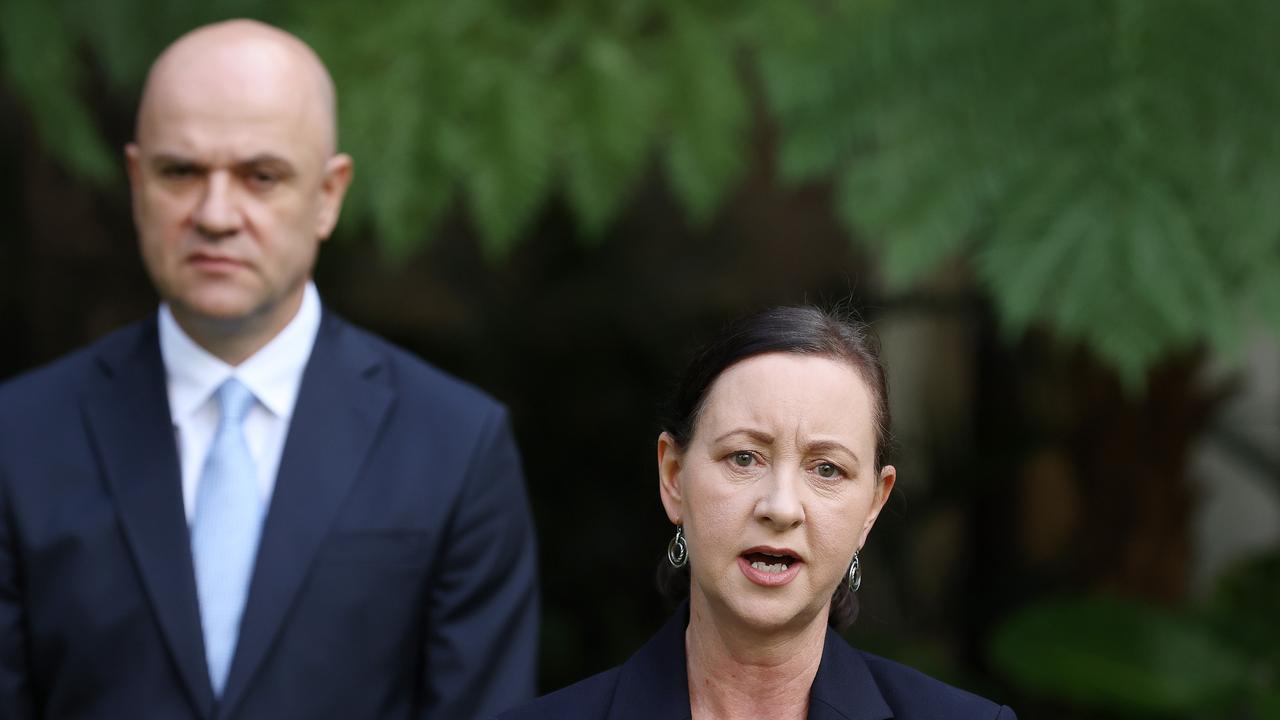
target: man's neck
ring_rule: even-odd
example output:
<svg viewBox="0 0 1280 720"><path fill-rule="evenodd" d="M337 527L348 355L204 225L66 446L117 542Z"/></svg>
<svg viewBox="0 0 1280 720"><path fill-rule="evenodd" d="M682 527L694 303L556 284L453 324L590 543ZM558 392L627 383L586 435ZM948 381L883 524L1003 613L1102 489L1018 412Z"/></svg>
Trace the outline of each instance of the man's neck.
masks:
<svg viewBox="0 0 1280 720"><path fill-rule="evenodd" d="M826 632L825 615L816 618L798 631L790 630L762 633L738 626L728 627L717 621L703 598L693 598L690 605L690 622L686 632L686 648L690 702L694 720L705 718L727 719L764 717L786 719L807 717L810 690L820 664Z"/></svg>
<svg viewBox="0 0 1280 720"><path fill-rule="evenodd" d="M187 312L175 305L170 306L174 319L181 329L200 347L229 365L238 366L259 351L284 330L297 315L303 301L304 293L300 292L295 297L285 301L271 311L238 318L211 318Z"/></svg>

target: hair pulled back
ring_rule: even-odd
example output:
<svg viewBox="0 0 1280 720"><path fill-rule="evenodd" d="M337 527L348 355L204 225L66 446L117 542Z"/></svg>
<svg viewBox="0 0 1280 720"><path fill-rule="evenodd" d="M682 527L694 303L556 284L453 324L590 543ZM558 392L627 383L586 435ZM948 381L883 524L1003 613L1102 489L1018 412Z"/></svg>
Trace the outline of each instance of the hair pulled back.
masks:
<svg viewBox="0 0 1280 720"><path fill-rule="evenodd" d="M687 448L694 434L711 388L722 373L738 362L763 354L778 352L817 356L845 362L858 372L870 392L875 435L874 468L877 475L887 462L890 442L887 380L880 357L879 343L868 324L845 312L823 310L812 306L785 306L771 308L738 320L730 325L713 341L695 354L682 376L664 412L661 429L670 435L680 449ZM856 619L858 608L856 595L842 582L833 595L829 623L838 629L844 630ZM664 559L659 568L658 583L664 594L677 597L688 593L688 568L674 569Z"/></svg>

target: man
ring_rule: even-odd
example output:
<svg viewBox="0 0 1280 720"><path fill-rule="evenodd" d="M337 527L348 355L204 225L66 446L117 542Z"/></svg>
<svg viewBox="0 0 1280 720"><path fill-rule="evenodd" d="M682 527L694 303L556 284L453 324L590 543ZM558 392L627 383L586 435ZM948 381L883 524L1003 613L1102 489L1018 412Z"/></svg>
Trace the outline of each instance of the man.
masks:
<svg viewBox="0 0 1280 720"><path fill-rule="evenodd" d="M501 405L341 320L321 306L310 278L318 247L334 228L353 162L335 149L335 90L320 60L299 39L258 22L232 21L198 29L172 44L150 70L138 116L136 141L125 150L142 257L164 303L157 315L0 388L0 718L362 719L486 717L533 695L537 613L534 539L517 452Z"/></svg>

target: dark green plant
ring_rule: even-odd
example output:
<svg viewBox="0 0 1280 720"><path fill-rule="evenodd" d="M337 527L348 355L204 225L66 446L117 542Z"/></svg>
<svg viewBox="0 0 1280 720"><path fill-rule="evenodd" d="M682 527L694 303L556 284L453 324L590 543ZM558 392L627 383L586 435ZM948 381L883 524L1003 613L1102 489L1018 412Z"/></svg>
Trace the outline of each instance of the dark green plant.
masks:
<svg viewBox="0 0 1280 720"><path fill-rule="evenodd" d="M807 17L795 12L781 41L764 47L763 67L771 105L783 125L781 165L787 178L835 177L841 215L880 253L888 278L896 284L912 283L953 256L965 256L1011 332L1042 322L1067 339L1083 341L1134 383L1154 360L1175 349L1202 342L1231 351L1252 322L1280 323L1280 162L1280 137L1271 127L1280 107L1280 6L1258 0L1225 4L1206 0L1121 0L1022 2L1015 0L903 0L882 2L847 0L822 4L826 11Z"/></svg>
<svg viewBox="0 0 1280 720"><path fill-rule="evenodd" d="M1273 553L1240 565L1223 578L1217 591L1206 605L1167 610L1136 601L1109 597L1049 600L1021 609L1000 628L991 640L991 658L999 670L1029 695L1072 702L1083 707L1131 715L1188 718L1272 718L1280 707L1280 632L1275 621L1276 608L1280 606L1280 553Z"/></svg>
<svg viewBox="0 0 1280 720"><path fill-rule="evenodd" d="M112 151L105 149L84 98L89 60L123 106L131 106L148 60L181 31L218 16L249 15L277 22L310 40L327 60L340 84L343 144L360 160L346 223L370 221L386 248L401 255L425 243L442 214L460 200L492 258L506 253L552 194L562 195L590 242L597 242L654 163L693 220L707 220L741 176L751 154L752 98L759 98L765 120L778 126L782 177L791 182L835 182L837 209L847 226L879 253L891 284L908 285L956 258L965 260L1012 333L1043 323L1067 340L1084 342L1136 385L1147 367L1172 350L1203 343L1231 352L1254 322L1280 323L1280 137L1271 126L1280 114L1280 5L1262 0L1044 0L820 0L687 3L674 0L519 2L515 0L391 0L383 3L230 1L215 6L135 0L5 0L0 9L3 76L24 103L46 148L74 171L100 182L119 180Z"/></svg>

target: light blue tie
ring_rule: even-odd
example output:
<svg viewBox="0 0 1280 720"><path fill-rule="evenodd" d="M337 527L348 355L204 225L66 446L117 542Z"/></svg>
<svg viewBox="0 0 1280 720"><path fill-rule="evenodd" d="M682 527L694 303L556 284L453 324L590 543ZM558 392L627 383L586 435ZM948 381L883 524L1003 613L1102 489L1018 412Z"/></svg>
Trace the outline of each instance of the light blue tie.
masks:
<svg viewBox="0 0 1280 720"><path fill-rule="evenodd" d="M236 379L230 378L217 391L221 417L199 481L191 539L203 633L211 682L216 696L221 696L237 643L240 622L255 560L261 528L261 505L255 466L243 433L243 420L256 401L253 394Z"/></svg>

